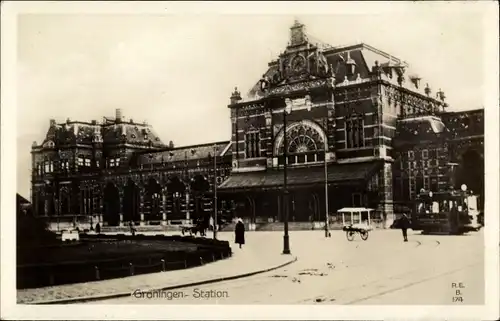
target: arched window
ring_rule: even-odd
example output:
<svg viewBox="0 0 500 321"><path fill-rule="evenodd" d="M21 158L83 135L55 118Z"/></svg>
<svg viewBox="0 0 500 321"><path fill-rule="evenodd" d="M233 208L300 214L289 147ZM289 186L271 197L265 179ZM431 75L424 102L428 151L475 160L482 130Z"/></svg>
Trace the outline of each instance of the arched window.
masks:
<svg viewBox="0 0 500 321"><path fill-rule="evenodd" d="M80 189L80 198L81 214L88 215L90 215L94 213L95 209L95 202L98 201L95 196L96 196L92 187L88 186L85 186Z"/></svg>
<svg viewBox="0 0 500 321"><path fill-rule="evenodd" d="M324 161L325 149L325 140L324 135L321 129L318 125L303 121L298 123L292 124L287 130L287 156L288 162L286 163L290 165L297 164L302 164L320 162ZM279 156L284 154L284 148L283 143L285 142L281 134L277 139L279 144L278 152ZM283 157L279 157L279 164L283 165Z"/></svg>

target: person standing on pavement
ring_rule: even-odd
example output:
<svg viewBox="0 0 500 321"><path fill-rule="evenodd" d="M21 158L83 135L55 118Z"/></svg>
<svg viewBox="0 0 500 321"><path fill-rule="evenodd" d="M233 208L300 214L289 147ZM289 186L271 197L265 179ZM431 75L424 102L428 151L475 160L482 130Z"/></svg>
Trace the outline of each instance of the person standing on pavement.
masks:
<svg viewBox="0 0 500 321"><path fill-rule="evenodd" d="M136 236L135 235L136 230L132 221L129 221L129 225L130 231L132 235L132 236Z"/></svg>
<svg viewBox="0 0 500 321"><path fill-rule="evenodd" d="M235 227L235 243L239 244L239 248L241 248L244 243L245 245L245 227L241 219L238 219L238 220Z"/></svg>
<svg viewBox="0 0 500 321"><path fill-rule="evenodd" d="M401 228L404 240L404 242L408 242L407 234L407 230L410 226L410 221L407 215L404 213L400 219L399 224L400 228Z"/></svg>

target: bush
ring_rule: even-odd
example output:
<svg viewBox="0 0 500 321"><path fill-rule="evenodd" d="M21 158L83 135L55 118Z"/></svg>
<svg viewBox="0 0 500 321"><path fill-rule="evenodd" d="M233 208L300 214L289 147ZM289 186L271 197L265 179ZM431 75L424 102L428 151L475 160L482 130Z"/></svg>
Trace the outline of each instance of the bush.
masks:
<svg viewBox="0 0 500 321"><path fill-rule="evenodd" d="M50 245L60 243L55 233L49 230L46 221L40 218L35 217L27 215L21 215L17 217L16 236L17 238L17 246L21 247L37 245L37 246Z"/></svg>
<svg viewBox="0 0 500 321"><path fill-rule="evenodd" d="M175 270L198 266L231 256L231 249L228 242L202 238L163 236L164 241L173 242L177 239L179 243L173 243L173 247L166 246L158 239L159 235L143 235L136 237L122 235L118 238L113 235L81 235L88 241L83 243L59 244L58 248L50 250L48 246L39 248L35 251L23 251L30 255L24 260L25 264L17 264L17 288L25 288L84 282L129 276L131 274L130 263L132 263L134 275L145 273L159 272L163 269L162 258L166 270ZM126 242L120 247L99 250L93 246L99 242L107 243L118 239L128 239L136 241L147 241L161 243L161 247L153 247L146 251L144 246L140 246L141 251L136 252L133 243ZM71 251L71 259L66 255L67 262L62 262L58 260L47 260L51 257L62 257L61 250L70 246L75 247L83 247L77 252ZM86 248L92 249L92 253L86 253Z"/></svg>

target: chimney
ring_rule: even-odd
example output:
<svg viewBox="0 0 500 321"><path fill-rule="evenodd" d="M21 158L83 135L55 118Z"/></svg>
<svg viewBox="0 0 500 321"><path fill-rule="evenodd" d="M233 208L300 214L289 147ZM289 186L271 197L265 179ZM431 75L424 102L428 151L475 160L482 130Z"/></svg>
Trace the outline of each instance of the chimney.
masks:
<svg viewBox="0 0 500 321"><path fill-rule="evenodd" d="M117 123L120 123L122 119L123 115L122 117L122 110L119 108L115 110L115 119Z"/></svg>

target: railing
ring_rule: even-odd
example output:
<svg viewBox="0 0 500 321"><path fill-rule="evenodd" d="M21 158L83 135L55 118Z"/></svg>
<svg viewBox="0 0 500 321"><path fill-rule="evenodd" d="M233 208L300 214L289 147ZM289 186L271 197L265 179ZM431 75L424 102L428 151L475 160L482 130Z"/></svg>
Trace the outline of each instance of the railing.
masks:
<svg viewBox="0 0 500 321"><path fill-rule="evenodd" d="M102 280L130 276L147 273L162 272L199 266L218 260L227 258L231 256L231 249L228 242L209 239L188 237L159 235L149 236L139 234L134 237L119 234L115 236L103 235L88 235L82 234L81 239L93 240L101 240L105 239L118 241L129 240L162 240L186 242L198 245L197 250L189 252L185 251L170 251L166 252L156 251L107 259L74 261L57 263L42 263L17 265L17 288L29 288L56 285Z"/></svg>

